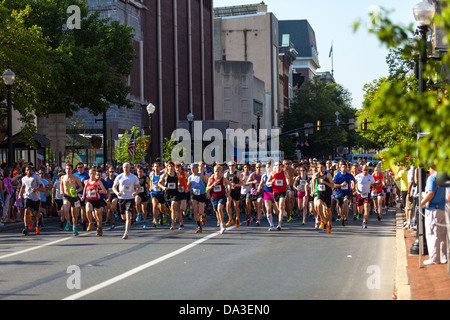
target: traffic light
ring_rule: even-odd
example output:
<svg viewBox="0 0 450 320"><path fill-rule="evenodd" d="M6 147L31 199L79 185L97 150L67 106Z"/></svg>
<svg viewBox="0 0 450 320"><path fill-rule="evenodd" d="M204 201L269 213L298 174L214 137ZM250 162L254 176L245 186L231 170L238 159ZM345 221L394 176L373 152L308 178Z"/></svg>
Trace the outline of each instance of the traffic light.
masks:
<svg viewBox="0 0 450 320"><path fill-rule="evenodd" d="M321 120L317 121L317 131L319 132L321 129L321 121L319 121Z"/></svg>
<svg viewBox="0 0 450 320"><path fill-rule="evenodd" d="M367 119L364 119L363 123L362 124L362 129L363 131L367 131L368 127L367 125L368 123Z"/></svg>

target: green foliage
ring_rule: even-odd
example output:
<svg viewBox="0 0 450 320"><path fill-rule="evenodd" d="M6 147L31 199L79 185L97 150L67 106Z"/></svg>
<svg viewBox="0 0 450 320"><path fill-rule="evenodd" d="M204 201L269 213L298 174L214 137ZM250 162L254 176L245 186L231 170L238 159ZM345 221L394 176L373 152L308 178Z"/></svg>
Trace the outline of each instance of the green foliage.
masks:
<svg viewBox="0 0 450 320"><path fill-rule="evenodd" d="M51 113L64 113L69 117L82 108L86 108L95 115L105 112L111 104L128 108L133 106L125 99L130 91L124 80L131 72L134 50L132 44L133 28L108 19L100 19L98 13L88 15L89 11L85 0L43 0L39 1L17 0L2 0L0 4L0 71L10 67L16 74L16 81L13 87L12 95L14 108L20 112L20 119L25 125L24 131L32 145L32 136L35 131L34 121L36 117L44 117ZM70 30L63 27L69 16L66 11L69 5L77 5L81 10L81 28ZM4 86L0 86L0 101L4 100L6 93Z"/></svg>
<svg viewBox="0 0 450 320"><path fill-rule="evenodd" d="M131 164L138 164L144 160L148 149L150 136L141 136L139 128L135 126L133 126L130 132L126 131L123 136L119 140L121 145L115 146L114 153L115 159L119 164L123 164L127 162ZM135 132L136 140L136 153L133 158L128 152L128 148L133 132Z"/></svg>
<svg viewBox="0 0 450 320"><path fill-rule="evenodd" d="M304 123L313 123L315 126L319 119L323 125L330 124L334 124L336 120L336 110L340 113L339 120L343 123L347 123L349 119L355 118L355 109L351 107L351 97L349 92L340 85L325 83L321 79L304 83L297 91L289 113L282 118L283 130L286 131L304 127ZM320 132L314 132L314 134L306 137L304 131L299 131L299 137L282 137L280 142L285 153L285 157L289 159L294 159L297 139L301 142L308 141L309 147L303 147L304 157L327 157L334 154L336 147L341 146L353 146L356 142L356 135L346 127L342 126L331 126L322 128Z"/></svg>
<svg viewBox="0 0 450 320"><path fill-rule="evenodd" d="M448 69L450 62L449 53L445 52L437 59L428 59L423 75L427 82L427 90L421 95L418 90L417 81L407 77L391 77L379 81L374 88L367 88L366 102L364 113L376 122L372 130L378 131L385 125L385 132L381 132L380 142L390 149L383 153L387 162L405 164L407 158L411 157L416 165L426 166L433 165L440 171L450 172L449 155L450 151L450 105L448 94L450 89ZM426 49L429 57L431 53L431 47L429 43L415 37L412 26L407 27L396 25L388 19L386 11L380 18L380 29L370 31L376 34L382 43L391 48L401 49L403 61L412 61L417 59L417 52L424 52ZM436 27L444 29L444 43L449 43L450 27L450 8L441 5L442 12L435 17ZM417 139L415 132L426 133L425 137Z"/></svg>

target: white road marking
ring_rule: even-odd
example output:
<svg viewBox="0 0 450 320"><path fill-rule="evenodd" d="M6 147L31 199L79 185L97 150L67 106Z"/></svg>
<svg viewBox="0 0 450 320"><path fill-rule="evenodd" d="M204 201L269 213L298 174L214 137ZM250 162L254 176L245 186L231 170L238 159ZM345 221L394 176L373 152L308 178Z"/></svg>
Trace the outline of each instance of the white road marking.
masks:
<svg viewBox="0 0 450 320"><path fill-rule="evenodd" d="M95 292L106 287L125 279L153 266L164 261L182 253L221 234L216 232L194 242L177 250L135 268L129 271L112 278L94 286L84 290L63 299L64 300L76 300ZM235 227L230 227L226 229L229 230L233 229Z"/></svg>

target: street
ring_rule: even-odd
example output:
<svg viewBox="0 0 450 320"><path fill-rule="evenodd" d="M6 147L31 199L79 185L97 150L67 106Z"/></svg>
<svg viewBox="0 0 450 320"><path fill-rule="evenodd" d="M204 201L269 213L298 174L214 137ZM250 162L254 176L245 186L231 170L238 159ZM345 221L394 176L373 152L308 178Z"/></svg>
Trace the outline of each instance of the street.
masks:
<svg viewBox="0 0 450 320"><path fill-rule="evenodd" d="M195 234L194 222L185 219L185 229L172 231L166 226L143 229L141 223L135 223L127 240L122 239L123 225L118 225L113 232L105 228L103 237L97 237L94 231L88 233L81 231L79 237L73 237L70 232L59 231L58 223L47 223L39 236L32 231L29 237L22 236L19 229L0 232L0 299L19 299L58 300L62 299L113 300L259 300L389 300L394 290L394 275L396 254L395 245L394 212L390 209L380 222L374 215L370 216L368 229L361 229L361 222L351 220L344 228L340 222L334 222L331 234L315 230L312 218L308 218L306 226L298 220L289 223L285 222L281 231L267 231L268 225L265 219L259 227L253 224L245 227L245 220L239 228L231 227L221 236L217 231L215 217L209 216L203 233Z"/></svg>

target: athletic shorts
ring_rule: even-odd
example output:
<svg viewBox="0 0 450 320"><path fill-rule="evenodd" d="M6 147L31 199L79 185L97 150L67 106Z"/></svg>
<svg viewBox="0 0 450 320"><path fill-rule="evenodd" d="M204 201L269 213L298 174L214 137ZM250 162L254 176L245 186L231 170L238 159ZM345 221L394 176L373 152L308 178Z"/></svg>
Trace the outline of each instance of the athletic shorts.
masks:
<svg viewBox="0 0 450 320"><path fill-rule="evenodd" d="M140 193L136 196L139 196L141 200L142 203L148 202L149 199L147 193L143 192Z"/></svg>
<svg viewBox="0 0 450 320"><path fill-rule="evenodd" d="M203 203L207 202L206 201L206 194L193 195L192 193L191 198L191 200L193 200Z"/></svg>
<svg viewBox="0 0 450 320"><path fill-rule="evenodd" d="M271 203L275 203L275 202L274 198L273 193L269 192L264 192L264 201L269 200L273 202Z"/></svg>
<svg viewBox="0 0 450 320"><path fill-rule="evenodd" d="M91 204L92 205L94 209L99 209L103 207L102 203L102 199L94 200L90 199L86 199L86 202Z"/></svg>
<svg viewBox="0 0 450 320"><path fill-rule="evenodd" d="M133 212L133 210L135 206L135 200L134 198L132 199L119 199L118 202L119 213L124 214L127 212Z"/></svg>
<svg viewBox="0 0 450 320"><path fill-rule="evenodd" d="M40 201L34 201L30 199L26 198L23 201L23 207L25 208L29 208L35 213L39 213Z"/></svg>
<svg viewBox="0 0 450 320"><path fill-rule="evenodd" d="M367 197L363 198L361 194L357 193L356 194L356 198L357 206L362 206L367 203L368 204L370 204L371 198L370 193L367 194Z"/></svg>
<svg viewBox="0 0 450 320"><path fill-rule="evenodd" d="M226 205L227 199L225 195L221 196L223 197L211 197L211 202L215 211L219 210L218 209L218 205L221 204Z"/></svg>
<svg viewBox="0 0 450 320"><path fill-rule="evenodd" d="M274 195L274 199L276 203L277 202L282 198L286 198L287 193L285 190L284 192L276 193L272 194Z"/></svg>
<svg viewBox="0 0 450 320"><path fill-rule="evenodd" d="M66 200L70 203L71 207L78 208L81 206L81 202L79 198L77 197L73 197L66 195L63 196L64 200Z"/></svg>
<svg viewBox="0 0 450 320"><path fill-rule="evenodd" d="M297 198L299 199L303 199L305 197L306 193L307 192L302 191L304 192L298 191L297 192Z"/></svg>
<svg viewBox="0 0 450 320"><path fill-rule="evenodd" d="M342 206L345 200L351 201L352 199L352 195L350 194L346 194L342 196L337 196L336 194L336 199L338 203L338 206Z"/></svg>
<svg viewBox="0 0 450 320"><path fill-rule="evenodd" d="M156 199L159 203L160 204L164 204L165 202L164 193L160 193L156 194L157 193L152 193L152 198Z"/></svg>

